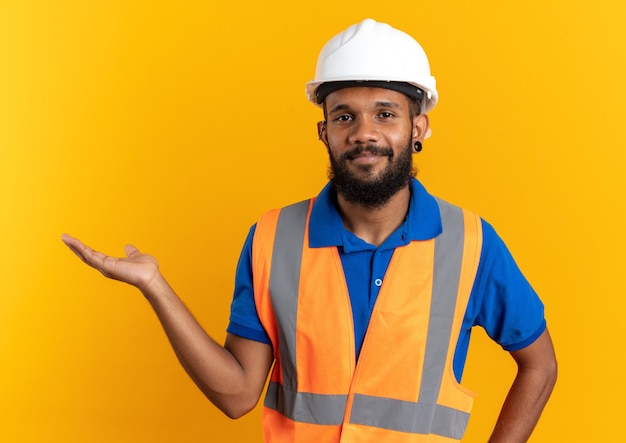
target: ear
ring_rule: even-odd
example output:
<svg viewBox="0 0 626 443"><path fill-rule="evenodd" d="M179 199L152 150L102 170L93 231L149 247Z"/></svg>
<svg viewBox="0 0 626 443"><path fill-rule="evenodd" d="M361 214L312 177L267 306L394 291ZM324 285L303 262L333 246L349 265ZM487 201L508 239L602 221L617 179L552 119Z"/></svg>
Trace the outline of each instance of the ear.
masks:
<svg viewBox="0 0 626 443"><path fill-rule="evenodd" d="M320 121L317 123L317 127L318 139L323 142L326 147L328 148L327 127L327 122L325 121Z"/></svg>
<svg viewBox="0 0 626 443"><path fill-rule="evenodd" d="M418 141L418 140L422 142L428 136L429 128L429 117L425 114L421 114L413 117L413 121L412 142Z"/></svg>

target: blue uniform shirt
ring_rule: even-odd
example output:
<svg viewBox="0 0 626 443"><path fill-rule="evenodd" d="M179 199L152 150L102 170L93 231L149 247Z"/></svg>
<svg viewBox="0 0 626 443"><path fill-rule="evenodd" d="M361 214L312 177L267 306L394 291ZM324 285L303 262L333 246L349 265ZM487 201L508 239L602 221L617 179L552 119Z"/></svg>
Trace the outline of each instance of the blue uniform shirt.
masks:
<svg viewBox="0 0 626 443"><path fill-rule="evenodd" d="M411 241L432 239L441 233L442 227L438 206L435 200L415 178L410 182L411 196L409 211L403 224L394 231L384 243L377 247L364 241L345 229L336 207L335 193L329 183L319 194L313 206L310 222L309 235L311 247L338 247L348 288L353 313L356 351L358 357L366 332L371 314L394 249L406 245ZM455 376L460 382L469 345L471 328L476 325L483 327L489 336L506 350L513 351L526 347L542 334L546 327L542 303L517 266L507 248L491 226L482 219L483 242L479 266L462 326L453 364ZM228 332L245 338L270 344L269 338L260 322L255 306L252 277L252 243L255 227L253 225L245 242L238 264Z"/></svg>

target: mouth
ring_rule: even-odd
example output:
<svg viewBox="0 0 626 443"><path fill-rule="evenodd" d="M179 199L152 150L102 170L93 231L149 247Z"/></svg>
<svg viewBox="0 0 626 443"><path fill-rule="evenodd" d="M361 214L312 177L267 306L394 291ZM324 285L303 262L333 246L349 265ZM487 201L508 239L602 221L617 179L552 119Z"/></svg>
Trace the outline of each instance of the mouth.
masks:
<svg viewBox="0 0 626 443"><path fill-rule="evenodd" d="M362 161L370 161L375 159L378 157L386 156L390 158L393 157L393 150L387 147L365 146L360 146L356 148L343 154L341 158L343 160L354 160L358 159Z"/></svg>

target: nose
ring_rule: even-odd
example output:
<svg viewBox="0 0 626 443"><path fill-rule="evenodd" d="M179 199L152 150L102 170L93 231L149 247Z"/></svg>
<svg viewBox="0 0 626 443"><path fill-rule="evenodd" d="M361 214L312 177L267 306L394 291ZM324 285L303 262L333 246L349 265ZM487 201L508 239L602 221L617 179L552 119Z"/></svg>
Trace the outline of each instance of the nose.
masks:
<svg viewBox="0 0 626 443"><path fill-rule="evenodd" d="M353 125L349 137L350 144L369 144L378 142L380 138L380 133L376 124L376 122L366 119L357 119Z"/></svg>

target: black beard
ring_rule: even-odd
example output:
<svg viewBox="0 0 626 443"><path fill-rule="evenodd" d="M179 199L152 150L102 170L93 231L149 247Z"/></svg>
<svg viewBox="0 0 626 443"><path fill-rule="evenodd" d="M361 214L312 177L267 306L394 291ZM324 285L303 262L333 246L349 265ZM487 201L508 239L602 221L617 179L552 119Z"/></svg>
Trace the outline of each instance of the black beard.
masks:
<svg viewBox="0 0 626 443"><path fill-rule="evenodd" d="M401 151L394 162L393 150L389 147L379 148L372 146L363 146L344 153L338 161L330 154L330 164L328 175L332 185L337 193L341 194L346 201L359 205L366 208L379 209L385 206L394 195L408 184L411 177L417 175L412 163L412 146L409 139L407 147ZM361 152L370 152L374 154L387 155L390 164L377 178L367 181L360 180L351 173L346 166L346 160L352 159Z"/></svg>

